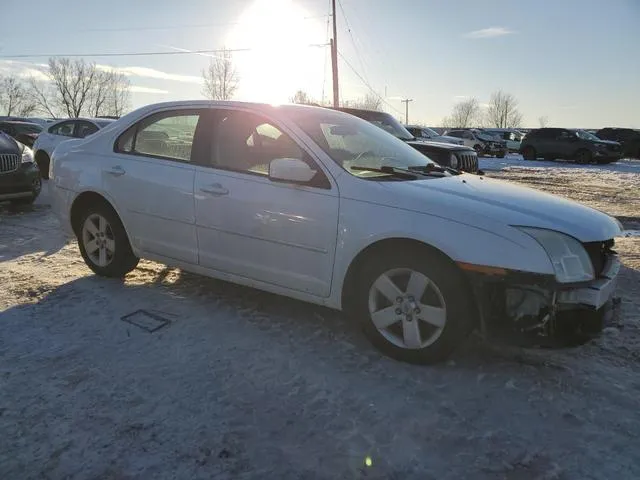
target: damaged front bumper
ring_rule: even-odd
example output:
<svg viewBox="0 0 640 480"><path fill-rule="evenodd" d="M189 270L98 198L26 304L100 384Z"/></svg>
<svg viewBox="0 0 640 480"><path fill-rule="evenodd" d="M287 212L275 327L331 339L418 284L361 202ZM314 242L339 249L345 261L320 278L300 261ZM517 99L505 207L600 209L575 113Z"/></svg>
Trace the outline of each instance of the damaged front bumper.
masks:
<svg viewBox="0 0 640 480"><path fill-rule="evenodd" d="M610 320L613 312L613 299L621 264L616 254L610 254L607 259L604 267L596 279L587 283L568 285L556 282L555 277L548 275L529 274L522 272L507 272L503 275L488 275L476 272L467 272L471 281L480 317L480 329L483 336L491 337L532 340L540 344L566 344L584 340L597 335Z"/></svg>

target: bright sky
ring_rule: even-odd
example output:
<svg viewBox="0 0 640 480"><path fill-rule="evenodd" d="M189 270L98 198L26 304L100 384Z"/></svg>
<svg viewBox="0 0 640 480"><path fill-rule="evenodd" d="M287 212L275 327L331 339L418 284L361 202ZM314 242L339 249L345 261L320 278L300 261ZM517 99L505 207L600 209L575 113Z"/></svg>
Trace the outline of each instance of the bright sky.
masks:
<svg viewBox="0 0 640 480"><path fill-rule="evenodd" d="M366 83L385 99L385 109L403 120L404 108L400 98L411 98L409 121L438 126L457 100L475 95L484 104L496 88L512 93L519 99L526 126L537 126L539 116L548 116L550 126L576 126L595 128L603 126L629 126L640 128L640 0L340 0L338 8L338 39L341 100L357 99L370 91ZM329 0L116 0L76 3L35 0L28 1L28 19L23 1L2 0L3 29L0 38L0 73L36 74L50 54L87 54L86 59L122 69L131 79L133 106L176 99L201 98L201 71L210 60L206 55L138 56L93 57L88 54L213 49L226 47L247 50L233 53L241 78L237 99L272 102L286 101L300 88L316 99L331 100L331 73L328 40ZM33 58L7 58L7 55L39 54Z"/></svg>

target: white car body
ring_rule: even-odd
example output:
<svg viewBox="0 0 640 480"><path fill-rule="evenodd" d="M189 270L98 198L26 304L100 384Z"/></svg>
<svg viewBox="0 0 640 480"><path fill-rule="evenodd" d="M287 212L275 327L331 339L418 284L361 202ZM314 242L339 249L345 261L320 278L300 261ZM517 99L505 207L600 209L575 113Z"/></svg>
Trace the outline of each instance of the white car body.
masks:
<svg viewBox="0 0 640 480"><path fill-rule="evenodd" d="M484 131L489 133L501 140L504 140L509 151L518 152L520 148L521 144L521 139L525 136L520 132L513 129L490 129L484 129Z"/></svg>
<svg viewBox="0 0 640 480"><path fill-rule="evenodd" d="M458 145L464 145L464 141L462 139L445 135L441 135L431 129L423 127L415 126L405 126L411 133L413 135L419 140L426 140L434 142L443 143L448 143Z"/></svg>
<svg viewBox="0 0 640 480"><path fill-rule="evenodd" d="M123 223L135 256L151 259L198 273L337 309L343 308L343 289L349 268L357 257L378 242L406 239L437 249L457 265L473 265L554 277L554 266L542 245L516 225L557 231L583 242L603 241L621 235L621 224L605 214L568 200L509 183L466 174L408 181L371 181L349 174L288 116L292 109L319 109L303 106L274 106L233 102L183 101L145 106L123 117L115 124L81 141L62 144L55 151L51 167L53 208L67 232L74 234L71 215L74 203L84 194L100 195L111 205ZM287 134L308 153L329 182L326 188L272 181L268 176L258 176L209 166L114 152L114 143L126 129L152 114L191 109L215 109L251 112L264 117ZM608 282L593 305L597 309L607 300L613 284ZM569 291L578 297L588 291L589 283Z"/></svg>

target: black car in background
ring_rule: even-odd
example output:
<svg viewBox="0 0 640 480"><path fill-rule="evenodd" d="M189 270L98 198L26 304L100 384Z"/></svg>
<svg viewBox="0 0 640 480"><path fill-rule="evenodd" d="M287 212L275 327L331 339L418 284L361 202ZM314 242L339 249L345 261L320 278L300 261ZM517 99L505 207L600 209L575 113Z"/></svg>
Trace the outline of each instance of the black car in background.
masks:
<svg viewBox="0 0 640 480"><path fill-rule="evenodd" d="M397 120L391 115L385 112L369 110L341 107L335 109L361 118L381 128L402 140L434 161L441 165L464 171L470 173L478 173L478 158L476 152L472 148L460 145L418 140Z"/></svg>
<svg viewBox="0 0 640 480"><path fill-rule="evenodd" d="M595 135L602 140L614 141L619 142L622 146L623 155L627 157L640 159L640 130L628 128L615 128L607 127L599 130L595 132Z"/></svg>
<svg viewBox="0 0 640 480"><path fill-rule="evenodd" d="M531 131L524 137L521 143L520 152L526 160L534 160L542 156L545 160L564 159L573 160L580 164L597 163L601 164L615 162L621 158L622 150L621 143L603 140L583 130L579 130L559 128L539 128Z"/></svg>
<svg viewBox="0 0 640 480"><path fill-rule="evenodd" d="M31 148L37 137L43 129L40 125L34 123L19 121L0 121L0 131L3 132L17 140L21 143Z"/></svg>
<svg viewBox="0 0 640 480"><path fill-rule="evenodd" d="M41 179L39 170L33 158L33 154L30 148L17 141L13 138L1 132L0 133L0 202L9 201L15 204L31 204L38 196L41 189Z"/></svg>

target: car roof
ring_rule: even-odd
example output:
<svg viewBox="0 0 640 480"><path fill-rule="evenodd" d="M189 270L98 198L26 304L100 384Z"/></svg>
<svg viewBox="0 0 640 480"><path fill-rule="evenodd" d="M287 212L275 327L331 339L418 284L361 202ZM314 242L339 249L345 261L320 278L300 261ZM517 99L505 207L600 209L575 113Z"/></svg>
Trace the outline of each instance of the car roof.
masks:
<svg viewBox="0 0 640 480"><path fill-rule="evenodd" d="M0 123L19 125L34 126L40 127L42 126L37 123L33 122L22 121L12 120L0 120Z"/></svg>

